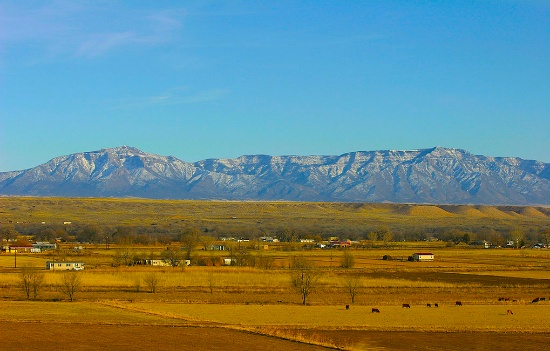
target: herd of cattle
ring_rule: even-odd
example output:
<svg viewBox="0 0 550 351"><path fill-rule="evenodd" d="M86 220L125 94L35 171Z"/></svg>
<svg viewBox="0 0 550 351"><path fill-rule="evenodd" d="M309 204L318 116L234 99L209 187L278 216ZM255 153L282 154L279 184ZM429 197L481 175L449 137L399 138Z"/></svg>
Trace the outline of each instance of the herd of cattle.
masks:
<svg viewBox="0 0 550 351"><path fill-rule="evenodd" d="M531 303L536 303L542 301L546 301L546 297L536 297L538 298L533 299ZM510 298L498 298L498 301L502 301L506 302L508 301L517 302L517 300L510 300ZM436 303L432 305L431 303L427 303L426 305L427 307L431 307L433 306L437 308L440 304ZM408 303L403 303L401 308L411 308L411 305ZM378 308L372 308L372 313L380 313L380 309ZM456 301L454 306L463 306L462 302L460 301ZM512 310L508 309L506 314L513 314ZM346 309L349 309L349 305L346 305Z"/></svg>

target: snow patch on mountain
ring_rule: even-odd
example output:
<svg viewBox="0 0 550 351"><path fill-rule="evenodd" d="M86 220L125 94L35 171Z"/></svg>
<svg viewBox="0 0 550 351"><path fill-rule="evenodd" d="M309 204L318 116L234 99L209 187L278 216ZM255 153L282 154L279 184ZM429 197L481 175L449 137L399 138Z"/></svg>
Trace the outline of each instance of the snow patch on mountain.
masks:
<svg viewBox="0 0 550 351"><path fill-rule="evenodd" d="M550 165L541 162L508 157L500 158L474 155L464 150L439 147L408 151L388 150L352 152L337 156L295 156L246 155L233 159L211 159L188 163L171 156L161 156L144 152L134 147L123 146L57 157L46 163L25 171L0 173L0 194L10 195L61 196L127 196L153 198L194 199L269 200L390 202L469 204L550 204Z"/></svg>

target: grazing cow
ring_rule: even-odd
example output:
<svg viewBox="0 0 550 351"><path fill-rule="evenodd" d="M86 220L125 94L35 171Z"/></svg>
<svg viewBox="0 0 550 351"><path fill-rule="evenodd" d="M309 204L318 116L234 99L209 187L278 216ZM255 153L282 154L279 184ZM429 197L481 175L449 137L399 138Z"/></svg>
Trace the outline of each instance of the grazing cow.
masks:
<svg viewBox="0 0 550 351"><path fill-rule="evenodd" d="M535 303L540 301L540 299L539 298L535 298L536 299L532 300L532 303Z"/></svg>
<svg viewBox="0 0 550 351"><path fill-rule="evenodd" d="M544 301L547 299L545 297L541 297L540 299L539 297L539 301Z"/></svg>
<svg viewBox="0 0 550 351"><path fill-rule="evenodd" d="M372 313L380 313L380 310L377 308L372 308Z"/></svg>
<svg viewBox="0 0 550 351"><path fill-rule="evenodd" d="M402 303L402 308L410 308L410 304L406 303L404 303L403 305Z"/></svg>
<svg viewBox="0 0 550 351"><path fill-rule="evenodd" d="M462 302L460 301L456 301L455 306L462 306Z"/></svg>
<svg viewBox="0 0 550 351"><path fill-rule="evenodd" d="M509 310L508 308L507 313L508 314L514 315L513 314L512 310Z"/></svg>
<svg viewBox="0 0 550 351"><path fill-rule="evenodd" d="M351 306L347 305L345 306L346 310L349 310L350 307Z"/></svg>
<svg viewBox="0 0 550 351"><path fill-rule="evenodd" d="M499 303L500 301L504 301L506 299L502 297L501 297L499 298L498 299Z"/></svg>
<svg viewBox="0 0 550 351"><path fill-rule="evenodd" d="M427 307L431 307L431 304L429 303L428 302Z"/></svg>
<svg viewBox="0 0 550 351"><path fill-rule="evenodd" d="M436 309L438 307L438 303L435 303L434 307L435 305Z"/></svg>

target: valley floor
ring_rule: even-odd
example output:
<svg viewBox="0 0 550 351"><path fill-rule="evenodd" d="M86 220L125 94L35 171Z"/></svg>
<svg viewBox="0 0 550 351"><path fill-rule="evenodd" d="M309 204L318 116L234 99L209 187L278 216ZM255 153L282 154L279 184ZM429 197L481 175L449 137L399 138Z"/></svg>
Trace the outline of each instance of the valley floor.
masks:
<svg viewBox="0 0 550 351"><path fill-rule="evenodd" d="M353 306L348 310L342 307L330 306L261 305L187 304L178 303L102 301L90 302L58 302L0 301L0 308L5 312L0 317L0 328L11 331L5 342L13 350L30 350L41 351L69 348L76 351L95 350L179 350L183 348L201 351L212 350L237 351L257 349L295 351L312 351L329 349L362 350L407 350L413 345L415 350L449 350L454 351L477 350L543 350L550 341L550 305L515 305L513 315L506 314L507 306L489 305L463 306L442 306L438 309L415 305L406 310L398 306L384 306L379 314L374 314L365 306Z"/></svg>

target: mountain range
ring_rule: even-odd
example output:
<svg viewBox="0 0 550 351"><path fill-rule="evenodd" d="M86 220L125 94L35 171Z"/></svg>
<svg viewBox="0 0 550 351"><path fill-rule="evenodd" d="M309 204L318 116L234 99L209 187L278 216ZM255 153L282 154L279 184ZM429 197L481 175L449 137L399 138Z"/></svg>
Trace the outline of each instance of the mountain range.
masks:
<svg viewBox="0 0 550 351"><path fill-rule="evenodd" d="M79 197L133 197L163 199L277 200L304 201L424 203L448 204L535 205L550 205L550 164L537 161L508 157L493 157L474 155L464 150L439 147L406 151L359 151L336 156L283 156L251 155L230 159L209 159L191 163L173 157L146 153L134 147L123 146L57 157L32 169L0 173L0 195Z"/></svg>

